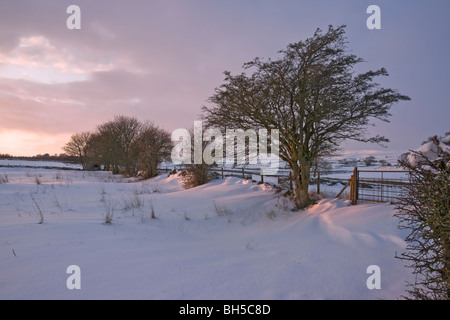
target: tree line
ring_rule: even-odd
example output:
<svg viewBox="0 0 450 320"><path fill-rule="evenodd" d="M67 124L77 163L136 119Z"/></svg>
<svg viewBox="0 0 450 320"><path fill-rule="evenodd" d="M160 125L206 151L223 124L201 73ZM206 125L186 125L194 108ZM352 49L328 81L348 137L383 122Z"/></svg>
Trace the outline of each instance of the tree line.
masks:
<svg viewBox="0 0 450 320"><path fill-rule="evenodd" d="M142 122L136 118L122 115L116 115L113 119L97 126L96 130L92 132L83 132L72 135L69 141L62 149L69 155L76 157L84 170L90 169L94 166L101 166L106 170L110 170L115 174L121 173L132 176L139 174L144 178L149 178L157 175L157 167L162 161L170 156L172 145L170 133L151 122Z"/></svg>
<svg viewBox="0 0 450 320"><path fill-rule="evenodd" d="M0 155L0 159L10 159L21 160L40 161L38 160L47 161L57 161L68 162L72 162L77 160L77 158L75 157L70 156L64 153L50 155L49 153L42 154L38 154L33 156L16 156L6 153L1 153Z"/></svg>

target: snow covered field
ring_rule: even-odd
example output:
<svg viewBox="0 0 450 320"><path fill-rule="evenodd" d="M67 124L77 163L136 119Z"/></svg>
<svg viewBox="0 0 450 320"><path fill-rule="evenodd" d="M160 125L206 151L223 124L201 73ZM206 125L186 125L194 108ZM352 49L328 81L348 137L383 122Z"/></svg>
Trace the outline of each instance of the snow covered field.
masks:
<svg viewBox="0 0 450 320"><path fill-rule="evenodd" d="M366 299L396 299L405 293L405 282L412 280L411 271L394 255L402 253L406 245L402 231L398 230L393 206L376 204L349 206L345 200L325 199L307 211L292 212L290 202L270 187L235 178L213 181L206 185L188 190L182 188L178 177L163 175L147 181L133 181L104 172L88 172L38 168L2 167L0 171L0 276L0 299ZM67 266L78 265L81 271L81 290L69 290L66 285ZM378 265L381 271L381 289L369 290L366 284L368 278L367 267ZM112 224L105 224L105 215L112 215Z"/></svg>
<svg viewBox="0 0 450 320"><path fill-rule="evenodd" d="M33 168L43 168L52 169L50 168L59 169L75 169L81 170L82 166L78 164L60 162L56 161L50 161L28 160L6 159L0 159L0 167L10 167Z"/></svg>

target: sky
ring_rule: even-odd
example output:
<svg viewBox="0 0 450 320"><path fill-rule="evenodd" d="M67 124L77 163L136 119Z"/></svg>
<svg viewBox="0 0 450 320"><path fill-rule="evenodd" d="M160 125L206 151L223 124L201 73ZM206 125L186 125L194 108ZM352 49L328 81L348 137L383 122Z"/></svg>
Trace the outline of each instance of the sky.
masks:
<svg viewBox="0 0 450 320"><path fill-rule="evenodd" d="M132 116L144 121L151 121L170 132L178 128L191 128L201 114L201 108L224 80L224 72L241 73L243 64L257 57L273 58L290 43L298 42L312 36L317 28L345 25L349 50L366 61L357 67L359 72L386 68L390 75L379 80L380 85L398 90L413 99L393 105L389 123L375 122L369 133L384 135L392 141L386 147L401 150L415 149L429 137L450 131L450 109L448 104L450 35L448 20L450 13L450 1L446 0L328 0L118 0L100 1L78 0L0 0L0 152L20 156L61 153L64 145L74 133L95 130L96 126L120 115ZM381 29L370 30L365 23L371 14L366 12L369 5L378 5L381 12ZM79 5L81 29L69 29L66 22L72 15L65 10L72 4ZM343 149L383 149L373 144L345 143Z"/></svg>

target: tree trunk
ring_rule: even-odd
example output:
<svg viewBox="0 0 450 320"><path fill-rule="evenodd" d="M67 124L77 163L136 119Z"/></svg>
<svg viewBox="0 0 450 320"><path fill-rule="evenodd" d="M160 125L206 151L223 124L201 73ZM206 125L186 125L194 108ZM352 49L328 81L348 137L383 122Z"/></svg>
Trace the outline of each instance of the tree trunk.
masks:
<svg viewBox="0 0 450 320"><path fill-rule="evenodd" d="M301 172L301 181L300 200L301 204L302 202L302 207L305 208L311 205L312 203L309 197L309 191L310 175L310 171L311 167L309 163L302 163Z"/></svg>
<svg viewBox="0 0 450 320"><path fill-rule="evenodd" d="M298 209L303 209L307 207L312 203L309 197L309 193L310 171L310 166L304 164L301 169L295 164L292 169L293 171L293 177L295 184L295 202Z"/></svg>

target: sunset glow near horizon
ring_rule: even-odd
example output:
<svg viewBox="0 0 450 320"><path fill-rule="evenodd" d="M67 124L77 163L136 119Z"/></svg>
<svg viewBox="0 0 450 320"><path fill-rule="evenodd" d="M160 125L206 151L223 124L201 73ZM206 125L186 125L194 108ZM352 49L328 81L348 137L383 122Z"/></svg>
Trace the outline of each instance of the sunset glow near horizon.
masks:
<svg viewBox="0 0 450 320"><path fill-rule="evenodd" d="M112 1L101 3L84 0L75 2L81 9L81 30L69 30L65 24L69 16L65 11L72 1L8 1L0 2L0 153L21 156L63 153L62 148L73 133L95 130L96 126L120 114L151 121L170 131L180 128L191 128L200 115L201 107L223 82L225 69L237 74L243 71L242 65L256 57L273 58L289 44L311 37L317 28L324 30L330 25L337 26L345 24L349 50L365 60L358 72L386 68L391 76L378 80L384 86L396 89L413 100L392 106L390 123L377 123L369 132L387 136L391 141L389 148L406 150L418 147L422 141L433 135L442 135L450 130L450 111L446 95L449 82L448 54L450 50L448 21L449 1L396 1L295 1L291 0L209 1ZM373 4L381 7L381 30L368 30L366 8ZM347 148L380 149L374 145L348 144Z"/></svg>

